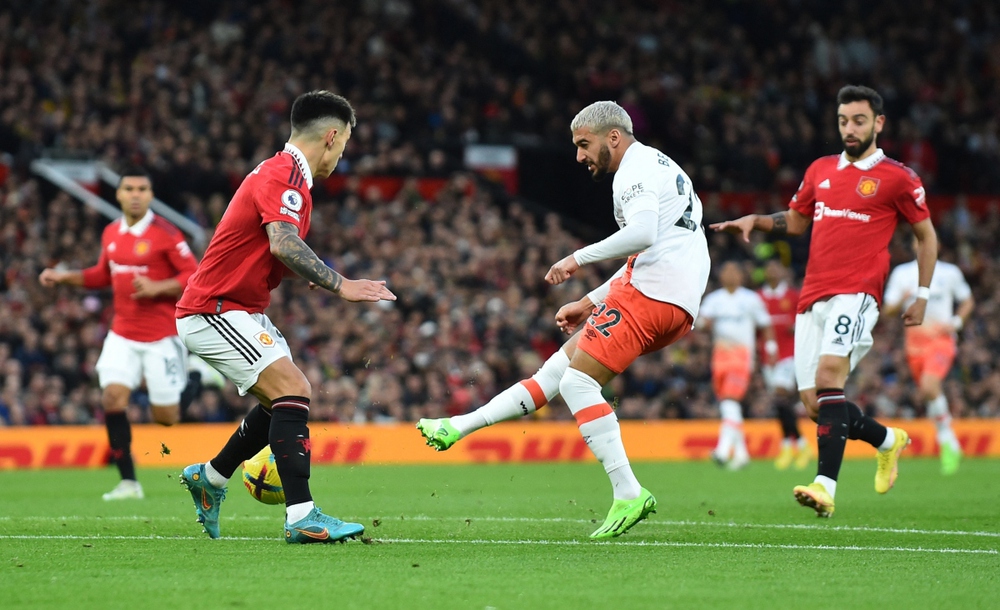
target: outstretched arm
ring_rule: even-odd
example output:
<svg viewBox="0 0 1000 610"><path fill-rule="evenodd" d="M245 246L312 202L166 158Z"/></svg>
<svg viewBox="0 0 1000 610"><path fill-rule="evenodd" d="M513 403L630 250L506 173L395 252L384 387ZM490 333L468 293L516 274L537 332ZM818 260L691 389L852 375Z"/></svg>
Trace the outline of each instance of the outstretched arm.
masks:
<svg viewBox="0 0 1000 610"><path fill-rule="evenodd" d="M811 218L793 209L767 215L750 214L735 220L711 224L710 228L716 231L723 231L743 235L744 241L749 242L750 233L755 230L770 233L774 235L790 235L795 236L803 234L812 222Z"/></svg>
<svg viewBox="0 0 1000 610"><path fill-rule="evenodd" d="M297 228L293 224L285 222L273 222L266 225L266 230L269 238L271 254L297 274L314 284L336 294L349 301L366 301L395 300L395 296L385 286L385 281L357 280L347 280L324 263L308 245L299 237Z"/></svg>

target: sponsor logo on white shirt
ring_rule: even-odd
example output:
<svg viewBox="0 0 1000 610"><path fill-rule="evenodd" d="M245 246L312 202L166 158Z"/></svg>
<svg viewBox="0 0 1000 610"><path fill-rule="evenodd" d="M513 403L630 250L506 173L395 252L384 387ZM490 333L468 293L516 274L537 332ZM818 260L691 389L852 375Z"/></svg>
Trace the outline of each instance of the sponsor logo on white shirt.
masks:
<svg viewBox="0 0 1000 610"><path fill-rule="evenodd" d="M636 184L631 186L623 191L621 199L623 205L629 202L633 198L644 191L642 182Z"/></svg>

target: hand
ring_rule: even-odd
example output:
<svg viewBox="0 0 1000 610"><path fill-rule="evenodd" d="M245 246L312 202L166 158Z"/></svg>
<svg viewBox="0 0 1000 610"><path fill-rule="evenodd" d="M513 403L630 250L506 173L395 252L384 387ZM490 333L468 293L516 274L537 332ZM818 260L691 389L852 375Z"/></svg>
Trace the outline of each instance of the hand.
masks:
<svg viewBox="0 0 1000 610"><path fill-rule="evenodd" d="M62 281L64 275L63 272L50 268L46 268L39 276L39 281L42 286L48 288L54 287Z"/></svg>
<svg viewBox="0 0 1000 610"><path fill-rule="evenodd" d="M902 316L904 326L914 326L921 325L924 319L927 303L927 301L923 299L916 299L913 304L908 307Z"/></svg>
<svg viewBox="0 0 1000 610"><path fill-rule="evenodd" d="M710 224L710 228L716 231L722 231L734 234L742 234L744 241L749 243L750 239L750 234L754 228L756 215L752 214L733 220Z"/></svg>
<svg viewBox="0 0 1000 610"><path fill-rule="evenodd" d="M776 365L778 360L777 353L768 353L765 354L767 365L767 367L772 368Z"/></svg>
<svg viewBox="0 0 1000 610"><path fill-rule="evenodd" d="M357 280L349 280L345 278L342 283L340 291L337 294L345 300L352 302L375 302L383 300L390 301L396 301L396 296L385 287L386 281L374 281L365 279Z"/></svg>
<svg viewBox="0 0 1000 610"><path fill-rule="evenodd" d="M135 276L132 283L134 291L131 298L135 300L153 298L160 296L159 282L152 280L148 277L144 276Z"/></svg>
<svg viewBox="0 0 1000 610"><path fill-rule="evenodd" d="M549 284L557 285L564 282L576 271L580 268L573 255L569 255L552 266L544 278Z"/></svg>
<svg viewBox="0 0 1000 610"><path fill-rule="evenodd" d="M321 287L317 284L309 280L308 285L308 289L311 290L316 290L320 288Z"/></svg>
<svg viewBox="0 0 1000 610"><path fill-rule="evenodd" d="M572 335L581 323L587 319L593 310L594 306L589 297L584 297L583 299L563 305L558 311L555 317L557 327L563 332L568 335Z"/></svg>

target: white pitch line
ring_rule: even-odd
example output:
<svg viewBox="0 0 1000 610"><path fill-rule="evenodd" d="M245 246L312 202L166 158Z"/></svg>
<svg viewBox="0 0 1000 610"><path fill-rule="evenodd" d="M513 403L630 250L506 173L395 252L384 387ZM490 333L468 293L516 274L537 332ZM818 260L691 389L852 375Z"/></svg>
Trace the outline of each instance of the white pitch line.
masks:
<svg viewBox="0 0 1000 610"><path fill-rule="evenodd" d="M895 528L868 526L862 526L798 524L775 524L743 523L720 521L664 520L653 518L644 522L647 525L669 527L696 527L801 530L930 535L1000 538L1000 532L956 530L929 530L913 528ZM424 515L403 516L402 521L408 520L421 522L440 521L477 521L507 523L568 523L577 524L594 523L591 519L562 518L496 517L492 516L468 517L439 517ZM180 516L137 516L133 515L100 517L96 516L75 515L54 517L34 516L15 517L9 516L0 516L0 521L165 521L187 522L194 519ZM281 518L280 513L273 516L251 515L228 515L221 517L220 521L274 521ZM347 519L395 521L398 517L381 515L364 517L350 516Z"/></svg>
<svg viewBox="0 0 1000 610"><path fill-rule="evenodd" d="M501 540L473 539L469 540L441 539L386 538L372 540L376 544L430 544L528 546L600 546L699 548L801 550L924 553L999 555L999 551L992 549L964 549L944 548L864 546L852 545L813 545L750 543L718 543L651 541L619 541L597 542L570 540ZM0 535L0 540L76 540L185 541L208 540L203 536L134 536L112 535L108 536L74 535ZM281 541L280 537L222 537L219 541Z"/></svg>

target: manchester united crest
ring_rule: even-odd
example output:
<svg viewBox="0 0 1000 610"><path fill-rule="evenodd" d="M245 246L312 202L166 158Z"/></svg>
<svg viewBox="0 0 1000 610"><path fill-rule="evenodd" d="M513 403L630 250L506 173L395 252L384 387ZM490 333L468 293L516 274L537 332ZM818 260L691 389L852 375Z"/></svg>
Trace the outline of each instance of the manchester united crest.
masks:
<svg viewBox="0 0 1000 610"><path fill-rule="evenodd" d="M135 242L134 247L134 254L138 256L144 256L150 252L151 246L150 242L145 240L140 240Z"/></svg>
<svg viewBox="0 0 1000 610"><path fill-rule="evenodd" d="M860 180L857 187L857 192L863 197L871 197L875 195L879 186L880 180L872 177L863 176Z"/></svg>
<svg viewBox="0 0 1000 610"><path fill-rule="evenodd" d="M270 347L274 345L274 341L270 335L267 332L263 331L258 333L255 337L262 346L266 347Z"/></svg>

